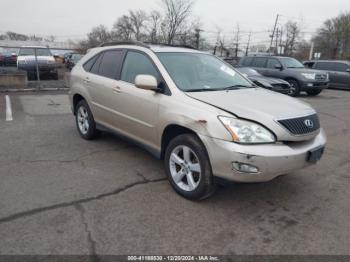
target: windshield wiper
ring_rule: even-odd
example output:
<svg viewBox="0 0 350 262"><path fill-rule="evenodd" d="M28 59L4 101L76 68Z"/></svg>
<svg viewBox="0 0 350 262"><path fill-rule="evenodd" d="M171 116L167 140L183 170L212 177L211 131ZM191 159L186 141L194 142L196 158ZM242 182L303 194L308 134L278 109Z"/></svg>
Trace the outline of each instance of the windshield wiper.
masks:
<svg viewBox="0 0 350 262"><path fill-rule="evenodd" d="M237 90L243 88L254 88L254 86L238 85L234 85L232 86L226 87L219 90Z"/></svg>
<svg viewBox="0 0 350 262"><path fill-rule="evenodd" d="M186 92L196 92L211 91L218 91L218 89L203 88L199 88L201 89L193 89L183 90Z"/></svg>

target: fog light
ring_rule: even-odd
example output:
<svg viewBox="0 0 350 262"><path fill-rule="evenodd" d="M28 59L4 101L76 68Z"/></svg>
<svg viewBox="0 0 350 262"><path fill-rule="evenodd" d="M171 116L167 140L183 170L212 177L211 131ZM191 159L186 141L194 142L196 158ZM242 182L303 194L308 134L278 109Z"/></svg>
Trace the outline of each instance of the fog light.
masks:
<svg viewBox="0 0 350 262"><path fill-rule="evenodd" d="M313 84L312 83L308 83L307 86L309 87L313 87Z"/></svg>
<svg viewBox="0 0 350 262"><path fill-rule="evenodd" d="M238 162L233 162L232 165L233 163L233 168L237 171L245 173L258 173L259 171L260 170L256 167L252 165L244 163Z"/></svg>

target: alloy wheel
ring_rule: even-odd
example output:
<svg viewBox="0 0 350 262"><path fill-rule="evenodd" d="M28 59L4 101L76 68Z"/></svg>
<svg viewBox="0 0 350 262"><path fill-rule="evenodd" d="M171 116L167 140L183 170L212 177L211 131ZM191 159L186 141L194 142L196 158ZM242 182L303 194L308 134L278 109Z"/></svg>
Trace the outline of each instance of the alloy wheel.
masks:
<svg viewBox="0 0 350 262"><path fill-rule="evenodd" d="M173 180L177 186L181 189L185 191L194 191L198 186L200 182L201 176L201 167L199 161L199 159L192 149L188 146L180 145L173 149L170 155L169 163L170 171Z"/></svg>

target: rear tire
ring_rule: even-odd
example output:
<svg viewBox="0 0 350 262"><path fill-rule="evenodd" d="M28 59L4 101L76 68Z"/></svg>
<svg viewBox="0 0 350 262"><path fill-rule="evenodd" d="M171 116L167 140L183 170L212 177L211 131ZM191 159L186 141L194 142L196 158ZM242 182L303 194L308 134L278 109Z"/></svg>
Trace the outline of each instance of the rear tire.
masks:
<svg viewBox="0 0 350 262"><path fill-rule="evenodd" d="M293 97L296 97L300 95L300 86L298 82L298 81L292 79L288 79L287 81L290 85L291 87L291 91L290 89L289 95Z"/></svg>
<svg viewBox="0 0 350 262"><path fill-rule="evenodd" d="M173 188L177 193L185 198L192 200L199 200L207 198L215 191L216 187L213 177L210 161L205 147L196 135L189 134L185 134L174 138L169 144L166 149L164 161L166 173L169 181Z"/></svg>
<svg viewBox="0 0 350 262"><path fill-rule="evenodd" d="M322 91L323 90L308 90L310 91L306 91L309 96L315 96L319 95Z"/></svg>
<svg viewBox="0 0 350 262"><path fill-rule="evenodd" d="M83 139L90 140L94 139L97 135L96 122L95 124L94 118L90 109L86 101L84 100L80 100L77 105L75 109L75 113L76 121L77 128L80 135Z"/></svg>

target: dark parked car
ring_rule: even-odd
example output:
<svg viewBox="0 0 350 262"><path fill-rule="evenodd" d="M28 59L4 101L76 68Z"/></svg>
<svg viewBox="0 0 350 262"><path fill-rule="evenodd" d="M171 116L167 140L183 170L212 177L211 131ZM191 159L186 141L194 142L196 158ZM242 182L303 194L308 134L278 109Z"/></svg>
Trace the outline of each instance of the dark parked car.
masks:
<svg viewBox="0 0 350 262"><path fill-rule="evenodd" d="M291 90L290 84L288 82L281 79L276 78L266 77L262 75L255 70L251 68L243 67L239 67L235 69L237 70L246 77L258 86L277 92L285 94L289 94Z"/></svg>
<svg viewBox="0 0 350 262"><path fill-rule="evenodd" d="M317 60L315 61L308 61L304 62L304 65L309 68L320 70L327 72L329 75L329 87L334 88L339 88L350 89L350 62L348 61L326 60Z"/></svg>
<svg viewBox="0 0 350 262"><path fill-rule="evenodd" d="M328 87L328 83L329 81L327 72L311 69L307 69L297 60L293 58L288 57L272 56L261 56L257 55L255 56L250 56L244 57L239 61L239 66L244 67L252 67L260 73L265 76L279 78L287 81L291 86L291 90L290 95L294 96L298 96L301 91L305 91L308 95L315 96L319 94L324 89Z"/></svg>
<svg viewBox="0 0 350 262"><path fill-rule="evenodd" d="M72 69L83 56L84 55L78 54L71 54L67 59L66 64L66 69L67 67L70 71Z"/></svg>
<svg viewBox="0 0 350 262"><path fill-rule="evenodd" d="M14 52L5 50L1 50L0 55L0 65L3 66L16 66L17 62L17 54Z"/></svg>

